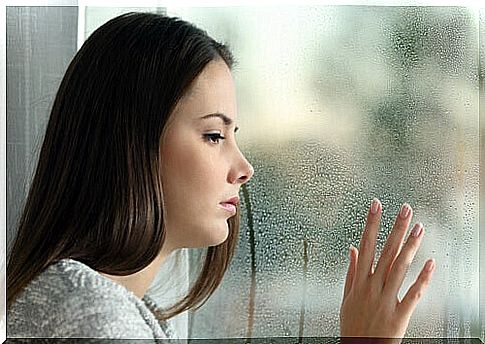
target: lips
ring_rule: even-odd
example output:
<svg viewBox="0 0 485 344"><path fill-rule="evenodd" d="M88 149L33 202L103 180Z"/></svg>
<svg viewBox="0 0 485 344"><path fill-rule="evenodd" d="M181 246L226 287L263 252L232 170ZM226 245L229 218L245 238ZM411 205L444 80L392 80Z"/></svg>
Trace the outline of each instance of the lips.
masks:
<svg viewBox="0 0 485 344"><path fill-rule="evenodd" d="M239 197L237 196L235 196L223 202L220 203L222 203L231 204L235 206L239 203Z"/></svg>
<svg viewBox="0 0 485 344"><path fill-rule="evenodd" d="M220 206L224 209L234 214L236 213L236 206L230 203L221 203Z"/></svg>
<svg viewBox="0 0 485 344"><path fill-rule="evenodd" d="M221 202L220 205L222 208L234 214L236 213L236 206L239 202L239 197L236 196L229 199L224 202Z"/></svg>

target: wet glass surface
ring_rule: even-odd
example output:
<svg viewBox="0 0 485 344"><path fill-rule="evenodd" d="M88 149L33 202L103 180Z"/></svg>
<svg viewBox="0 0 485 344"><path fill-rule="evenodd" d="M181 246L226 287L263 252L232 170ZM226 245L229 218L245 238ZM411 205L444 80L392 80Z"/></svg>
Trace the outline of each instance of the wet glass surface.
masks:
<svg viewBox="0 0 485 344"><path fill-rule="evenodd" d="M377 247L380 253L402 202L409 202L414 210L414 222L423 222L426 236L403 284L401 299L429 257L436 258L437 268L429 290L419 304L409 325L407 337L479 337L484 328L479 321L479 137L478 11L457 7L289 6L249 8L168 8L167 12L196 23L221 40L229 42L239 62L234 72L238 94L239 144L256 171L247 188L247 197L242 197L243 224L238 252L222 286L202 309L193 314L189 326L190 336L205 338L222 335L226 337L305 336L339 336L339 312L348 260L348 245L358 246L368 207L373 197L378 197L383 205L382 227Z"/></svg>

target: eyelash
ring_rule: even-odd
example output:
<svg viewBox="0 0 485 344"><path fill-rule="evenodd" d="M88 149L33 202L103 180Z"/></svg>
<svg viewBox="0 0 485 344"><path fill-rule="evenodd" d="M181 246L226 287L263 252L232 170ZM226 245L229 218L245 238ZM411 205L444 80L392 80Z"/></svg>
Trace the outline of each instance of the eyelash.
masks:
<svg viewBox="0 0 485 344"><path fill-rule="evenodd" d="M220 143L218 142L220 141L215 142L211 140L222 140L226 139L218 133L213 133L215 134L204 134L204 136L205 140L206 140L214 144Z"/></svg>

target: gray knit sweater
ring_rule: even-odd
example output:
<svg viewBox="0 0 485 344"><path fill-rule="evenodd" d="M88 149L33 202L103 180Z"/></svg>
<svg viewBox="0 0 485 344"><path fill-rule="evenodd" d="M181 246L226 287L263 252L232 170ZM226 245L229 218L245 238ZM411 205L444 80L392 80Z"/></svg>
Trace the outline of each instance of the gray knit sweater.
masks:
<svg viewBox="0 0 485 344"><path fill-rule="evenodd" d="M177 338L173 327L167 322L157 320L151 311L157 307L154 301L146 295L141 299L128 289L106 278L88 266L78 261L71 259L63 259L49 267L29 283L16 300L7 313L7 338L36 338L40 337L49 338L53 337L78 338L103 338L132 339Z"/></svg>

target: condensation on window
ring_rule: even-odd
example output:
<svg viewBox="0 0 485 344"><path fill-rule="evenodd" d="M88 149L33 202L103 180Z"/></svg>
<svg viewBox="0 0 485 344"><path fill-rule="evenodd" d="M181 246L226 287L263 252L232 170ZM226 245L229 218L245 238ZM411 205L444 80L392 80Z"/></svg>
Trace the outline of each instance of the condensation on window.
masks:
<svg viewBox="0 0 485 344"><path fill-rule="evenodd" d="M483 23L476 10L459 7L403 7L351 6L281 7L167 8L167 13L193 22L218 39L229 43L238 61L234 73L237 90L240 147L255 168L255 176L241 192L242 225L238 250L222 285L203 307L190 316L189 335L194 338L294 336L339 336L339 312L348 260L348 245L358 246L371 198L378 197L383 205L382 227L377 244L377 259L402 202L409 202L414 210L414 222L423 222L426 235L405 279L399 297L403 296L429 257L436 258L437 268L427 292L417 307L408 327L407 337L483 337L484 326L479 317L479 63L479 23Z"/></svg>

